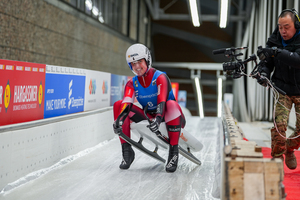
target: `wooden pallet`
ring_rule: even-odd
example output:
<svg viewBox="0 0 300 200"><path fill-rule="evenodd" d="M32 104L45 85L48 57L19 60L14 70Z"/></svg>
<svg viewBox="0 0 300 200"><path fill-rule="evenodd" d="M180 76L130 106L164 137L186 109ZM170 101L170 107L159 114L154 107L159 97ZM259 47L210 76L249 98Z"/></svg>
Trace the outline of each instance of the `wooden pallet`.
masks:
<svg viewBox="0 0 300 200"><path fill-rule="evenodd" d="M227 155L224 160L225 180L225 190L222 199L239 200L272 200L285 199L284 187L282 183L284 175L282 159L271 159L263 158L263 155L261 151L261 147L257 146L256 142L244 140L244 135L237 122L233 117L227 105L224 105L224 110L223 115L227 124L230 142L232 149L231 153Z"/></svg>

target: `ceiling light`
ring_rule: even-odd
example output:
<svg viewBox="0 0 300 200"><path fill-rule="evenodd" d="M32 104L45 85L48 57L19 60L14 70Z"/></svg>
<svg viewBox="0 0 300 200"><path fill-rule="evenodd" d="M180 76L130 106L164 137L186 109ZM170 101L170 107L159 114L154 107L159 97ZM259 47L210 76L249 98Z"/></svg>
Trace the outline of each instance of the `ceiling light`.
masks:
<svg viewBox="0 0 300 200"><path fill-rule="evenodd" d="M192 18L192 22L195 27L199 27L200 26L200 22L199 17L197 4L196 0L189 0L191 14Z"/></svg>
<svg viewBox="0 0 300 200"><path fill-rule="evenodd" d="M221 0L220 18L219 23L220 28L226 28L227 24L228 10L228 0Z"/></svg>
<svg viewBox="0 0 300 200"><path fill-rule="evenodd" d="M92 10L93 5L92 7L92 1L90 0L86 0L85 3L86 7L88 10Z"/></svg>
<svg viewBox="0 0 300 200"><path fill-rule="evenodd" d="M102 23L104 23L105 22L103 16L102 17L102 12L99 12L98 20Z"/></svg>
<svg viewBox="0 0 300 200"><path fill-rule="evenodd" d="M92 11L93 15L98 16L99 12L98 8L94 6L93 5Z"/></svg>

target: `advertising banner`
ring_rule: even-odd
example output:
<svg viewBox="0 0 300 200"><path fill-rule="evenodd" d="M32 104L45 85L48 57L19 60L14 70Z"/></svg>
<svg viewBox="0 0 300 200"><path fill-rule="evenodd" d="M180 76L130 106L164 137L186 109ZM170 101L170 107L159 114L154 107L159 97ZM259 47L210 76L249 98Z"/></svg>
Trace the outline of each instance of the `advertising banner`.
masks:
<svg viewBox="0 0 300 200"><path fill-rule="evenodd" d="M45 72L45 65L41 64L24 62L7 60L0 60L0 125L5 125L29 121L41 119L43 118L44 106Z"/></svg>
<svg viewBox="0 0 300 200"><path fill-rule="evenodd" d="M178 104L183 107L186 107L187 97L187 91L183 90L179 90L178 93Z"/></svg>
<svg viewBox="0 0 300 200"><path fill-rule="evenodd" d="M127 82L127 76L123 76L119 75L111 74L111 100L110 105L112 106L116 101L121 100L123 99L124 91L125 86Z"/></svg>
<svg viewBox="0 0 300 200"><path fill-rule="evenodd" d="M174 95L176 99L177 102L178 100L178 95L179 87L179 83L173 82L171 84Z"/></svg>
<svg viewBox="0 0 300 200"><path fill-rule="evenodd" d="M45 98L45 103L44 118L48 118L72 113L81 112L84 110L84 101L85 79L84 70L80 69L55 66L47 65L46 75Z"/></svg>
<svg viewBox="0 0 300 200"><path fill-rule="evenodd" d="M84 109L85 111L90 110L98 109L100 108L109 107L110 105L110 98L111 100L110 93L110 89L111 75L110 73L102 72L91 70L85 70L86 79L85 82L85 100Z"/></svg>

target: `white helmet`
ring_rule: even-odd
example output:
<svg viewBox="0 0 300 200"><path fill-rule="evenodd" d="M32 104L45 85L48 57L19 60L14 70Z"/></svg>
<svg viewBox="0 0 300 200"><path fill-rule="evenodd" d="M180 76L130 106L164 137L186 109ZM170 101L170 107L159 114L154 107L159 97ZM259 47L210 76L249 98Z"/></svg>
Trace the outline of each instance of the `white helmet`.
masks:
<svg viewBox="0 0 300 200"><path fill-rule="evenodd" d="M133 70L130 62L137 61L144 58L147 64L147 66L148 68L146 72L150 69L152 64L152 60L151 55L149 50L145 45L141 44L133 44L135 45L131 45L127 50L126 55L126 60L130 68L133 72L135 74L136 74Z"/></svg>

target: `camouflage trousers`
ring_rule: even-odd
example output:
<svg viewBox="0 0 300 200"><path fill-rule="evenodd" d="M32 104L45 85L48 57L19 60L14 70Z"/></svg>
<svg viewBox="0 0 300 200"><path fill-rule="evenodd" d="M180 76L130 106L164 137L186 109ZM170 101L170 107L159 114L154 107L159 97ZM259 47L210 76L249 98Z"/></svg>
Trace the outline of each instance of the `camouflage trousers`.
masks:
<svg viewBox="0 0 300 200"><path fill-rule="evenodd" d="M277 126L278 130L278 132L275 127L274 126L271 130L271 147L272 151L271 153L272 157L279 157L285 153L286 151L290 152L300 147L300 137L299 137L295 139L286 139L281 136L287 137L286 136L286 132L288 124L289 114L293 104L294 104L295 110L298 113L300 113L300 96L292 96L284 95L280 94L279 101L281 104L277 103L276 105L275 112L275 122ZM290 138L294 137L300 134L300 114L296 114L296 129L293 134L288 138ZM282 103L285 107L281 106ZM280 134L278 133L279 130Z"/></svg>

